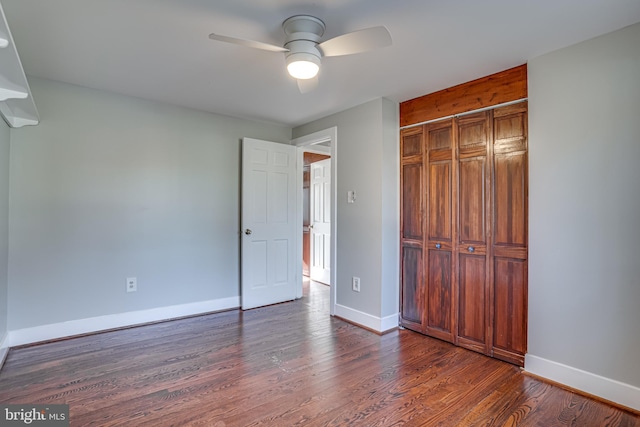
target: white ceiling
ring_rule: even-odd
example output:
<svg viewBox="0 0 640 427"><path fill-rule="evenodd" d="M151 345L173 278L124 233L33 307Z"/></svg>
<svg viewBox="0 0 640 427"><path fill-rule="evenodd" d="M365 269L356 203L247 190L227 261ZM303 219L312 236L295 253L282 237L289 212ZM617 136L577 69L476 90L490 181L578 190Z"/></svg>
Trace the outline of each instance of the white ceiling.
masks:
<svg viewBox="0 0 640 427"><path fill-rule="evenodd" d="M632 24L640 21L640 0L632 0L221 0L0 0L27 74L232 116L296 126L379 97L385 97L400 102L521 64L534 57ZM367 27L385 25L393 36L393 47L353 56L324 58L320 74L320 86L313 92L300 95L295 80L287 75L283 54L256 50L209 40L207 35L212 32L281 45L285 38L280 25L288 16L310 13L326 22L325 39Z"/></svg>

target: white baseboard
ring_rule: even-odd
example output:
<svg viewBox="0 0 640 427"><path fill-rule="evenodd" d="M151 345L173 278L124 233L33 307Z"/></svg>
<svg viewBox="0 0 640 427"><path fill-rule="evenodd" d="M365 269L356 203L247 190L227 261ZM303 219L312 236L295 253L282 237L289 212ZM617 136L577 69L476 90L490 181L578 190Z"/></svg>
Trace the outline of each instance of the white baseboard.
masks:
<svg viewBox="0 0 640 427"><path fill-rule="evenodd" d="M380 333L382 333L398 327L398 313L383 318L377 317L336 303L335 308L335 315L349 321Z"/></svg>
<svg viewBox="0 0 640 427"><path fill-rule="evenodd" d="M10 347L9 342L9 334L10 333L6 332L5 333L0 339L0 349L6 348Z"/></svg>
<svg viewBox="0 0 640 427"><path fill-rule="evenodd" d="M533 355L526 354L525 359L525 371L553 381L627 407L636 410L640 410L640 388L632 385L598 375L556 362Z"/></svg>
<svg viewBox="0 0 640 427"><path fill-rule="evenodd" d="M77 335L97 332L117 328L132 326L153 322L223 310L238 308L240 304L240 297L232 297L228 298L192 303L183 304L145 310L88 318L9 331L6 345L11 347Z"/></svg>
<svg viewBox="0 0 640 427"><path fill-rule="evenodd" d="M380 332L384 332L398 328L399 324L399 313L395 313L395 314L381 318L381 322L380 323L381 327Z"/></svg>

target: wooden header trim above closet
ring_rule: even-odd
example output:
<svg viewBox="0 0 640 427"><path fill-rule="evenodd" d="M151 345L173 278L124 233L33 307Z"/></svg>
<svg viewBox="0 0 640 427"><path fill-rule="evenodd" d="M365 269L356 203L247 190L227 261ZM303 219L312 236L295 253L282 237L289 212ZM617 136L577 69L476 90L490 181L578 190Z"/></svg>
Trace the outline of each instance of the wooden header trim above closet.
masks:
<svg viewBox="0 0 640 427"><path fill-rule="evenodd" d="M400 128L432 120L522 99L527 98L527 64L520 66L426 95L400 103Z"/></svg>

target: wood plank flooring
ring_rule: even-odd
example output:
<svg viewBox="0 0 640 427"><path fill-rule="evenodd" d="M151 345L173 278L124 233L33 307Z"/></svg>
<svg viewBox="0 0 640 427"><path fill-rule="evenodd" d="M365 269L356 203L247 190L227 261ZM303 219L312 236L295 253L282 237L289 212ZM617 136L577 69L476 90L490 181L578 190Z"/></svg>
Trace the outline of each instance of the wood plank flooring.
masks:
<svg viewBox="0 0 640 427"><path fill-rule="evenodd" d="M517 367L403 329L381 336L328 316L329 288L317 283L305 286L305 297L298 301L243 312L231 311L11 350L0 375L0 403L65 403L70 405L71 426L364 426L640 426L640 417L523 375Z"/></svg>

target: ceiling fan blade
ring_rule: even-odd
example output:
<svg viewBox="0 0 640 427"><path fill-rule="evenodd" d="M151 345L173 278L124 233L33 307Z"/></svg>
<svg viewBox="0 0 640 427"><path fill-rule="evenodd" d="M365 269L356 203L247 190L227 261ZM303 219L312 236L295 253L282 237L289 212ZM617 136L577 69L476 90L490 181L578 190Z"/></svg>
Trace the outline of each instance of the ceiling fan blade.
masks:
<svg viewBox="0 0 640 427"><path fill-rule="evenodd" d="M211 33L208 37L213 40L235 44L257 49L276 52L287 52L290 50L285 48L278 46L266 43L250 40L237 38Z"/></svg>
<svg viewBox="0 0 640 427"><path fill-rule="evenodd" d="M310 79L299 79L297 80L298 86L300 93L304 94L312 91L316 89L319 83L319 80L317 74L316 76Z"/></svg>
<svg viewBox="0 0 640 427"><path fill-rule="evenodd" d="M323 56L340 56L364 52L375 49L390 46L393 42L390 34L386 27L382 26L378 26L352 32L333 38L319 44L318 47Z"/></svg>

